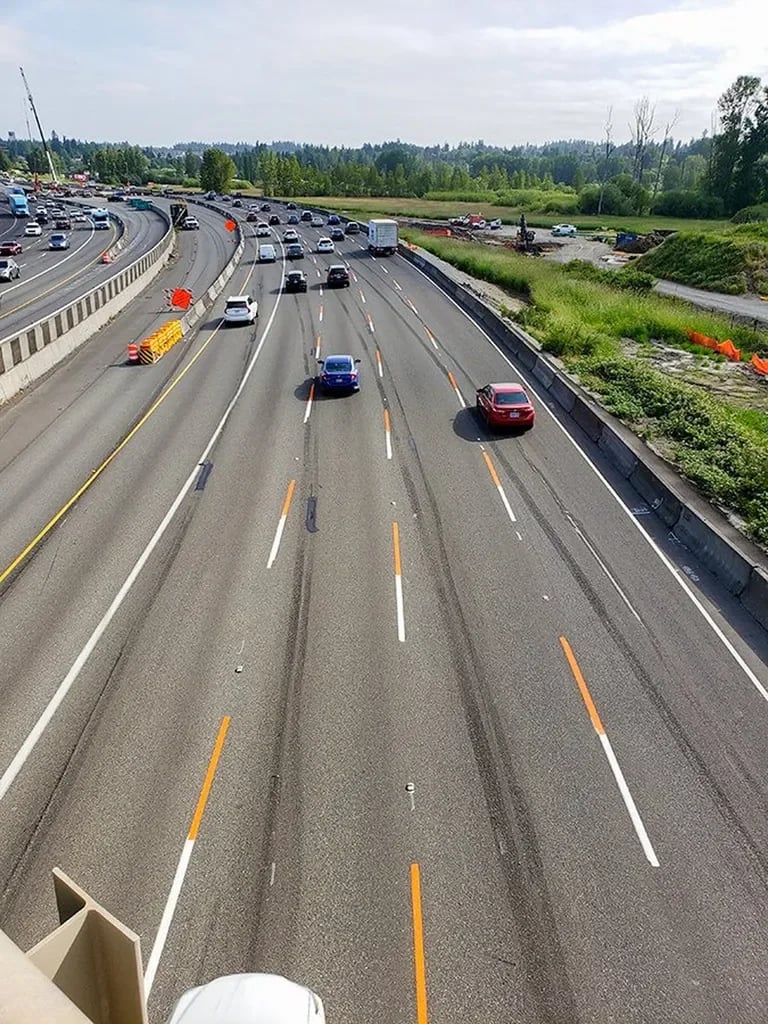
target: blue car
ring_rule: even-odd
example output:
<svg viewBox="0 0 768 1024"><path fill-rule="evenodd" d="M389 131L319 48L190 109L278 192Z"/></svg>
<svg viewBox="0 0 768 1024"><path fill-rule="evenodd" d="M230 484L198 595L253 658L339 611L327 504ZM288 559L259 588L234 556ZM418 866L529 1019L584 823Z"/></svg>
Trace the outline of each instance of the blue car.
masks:
<svg viewBox="0 0 768 1024"><path fill-rule="evenodd" d="M325 391L359 391L360 386L358 365L361 360L355 359L350 355L330 355L324 360L317 360L321 366L320 383Z"/></svg>

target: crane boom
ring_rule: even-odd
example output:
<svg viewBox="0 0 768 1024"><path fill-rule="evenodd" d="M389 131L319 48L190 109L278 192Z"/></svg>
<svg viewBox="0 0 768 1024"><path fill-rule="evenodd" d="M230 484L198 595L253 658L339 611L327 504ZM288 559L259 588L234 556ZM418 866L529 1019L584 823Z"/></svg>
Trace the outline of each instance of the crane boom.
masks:
<svg viewBox="0 0 768 1024"><path fill-rule="evenodd" d="M36 122L46 157L52 179L55 184L58 184L58 180L50 151L48 147L40 121L27 80L22 67L19 67L20 74L26 90L28 99Z"/></svg>

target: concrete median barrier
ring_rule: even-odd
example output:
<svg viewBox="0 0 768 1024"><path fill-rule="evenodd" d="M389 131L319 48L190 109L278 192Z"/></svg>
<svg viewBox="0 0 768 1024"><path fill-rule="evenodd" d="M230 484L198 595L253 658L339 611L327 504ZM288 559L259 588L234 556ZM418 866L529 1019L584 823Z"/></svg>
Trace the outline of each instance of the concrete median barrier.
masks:
<svg viewBox="0 0 768 1024"><path fill-rule="evenodd" d="M173 245L173 236L168 215L154 206L152 210L166 222L167 229L161 240L149 251L121 269L101 284L85 293L52 314L28 326L18 333L0 340L0 403L8 400L46 373L87 341L141 293L165 265Z"/></svg>
<svg viewBox="0 0 768 1024"><path fill-rule="evenodd" d="M719 579L761 625L768 629L768 558L722 520L713 507L711 517L698 512L694 506L706 503L693 495L686 497L685 484L673 469L645 446L641 439L590 399L578 385L541 356L539 348L521 329L507 323L488 305L481 303L483 309L478 313L478 299L426 255L401 244L398 250L401 256L418 267L449 295L534 377L555 399L560 407L591 439L655 514L713 575ZM494 329L490 327L491 317L495 320ZM729 530L737 536L728 537Z"/></svg>

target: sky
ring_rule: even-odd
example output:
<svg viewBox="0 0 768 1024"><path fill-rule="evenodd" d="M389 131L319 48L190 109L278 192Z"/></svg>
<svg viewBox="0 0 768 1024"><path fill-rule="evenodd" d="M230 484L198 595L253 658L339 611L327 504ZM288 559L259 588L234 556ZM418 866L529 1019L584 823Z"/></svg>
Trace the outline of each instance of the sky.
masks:
<svg viewBox="0 0 768 1024"><path fill-rule="evenodd" d="M503 0L291 0L283 4L261 0L129 0L0 0L0 141L11 131L26 139L24 92L18 68L23 65L45 131L82 139L158 146L182 141L247 142L282 140L351 146L396 139L423 145L479 140L502 146L566 139L601 139L610 106L616 142L628 140L634 104L644 95L654 104L659 127L676 117L675 138L690 139L710 129L718 97L740 74L756 74L768 85L765 0Z"/></svg>

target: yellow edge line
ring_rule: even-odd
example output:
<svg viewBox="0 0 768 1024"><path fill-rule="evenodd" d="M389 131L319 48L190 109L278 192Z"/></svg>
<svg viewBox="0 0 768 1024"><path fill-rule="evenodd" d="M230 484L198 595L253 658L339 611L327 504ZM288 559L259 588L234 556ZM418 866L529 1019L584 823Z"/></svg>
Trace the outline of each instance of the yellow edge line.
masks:
<svg viewBox="0 0 768 1024"><path fill-rule="evenodd" d="M210 792L221 753L231 720L230 716L225 716L221 722L213 752L211 756L202 788L198 800L188 835L188 840L194 841L197 835Z"/></svg>
<svg viewBox="0 0 768 1024"><path fill-rule="evenodd" d="M111 453L75 493L55 514L14 560L0 573L0 583L1 585L47 535L76 502L92 485L168 396L202 354L220 329L219 324L187 365L171 383Z"/></svg>
<svg viewBox="0 0 768 1024"><path fill-rule="evenodd" d="M423 933L423 924L421 898L420 870L418 863L412 863L410 870L411 896L412 908L415 977L417 1016L417 1024L427 1024L428 1017L427 1008L426 973Z"/></svg>
<svg viewBox="0 0 768 1024"><path fill-rule="evenodd" d="M603 725L577 661L569 643L565 637L561 636L559 640L576 682L580 691L594 728L598 735L603 736L605 732Z"/></svg>
<svg viewBox="0 0 768 1024"><path fill-rule="evenodd" d="M287 517L295 487L296 479L292 479L289 484L281 513L281 517Z"/></svg>

